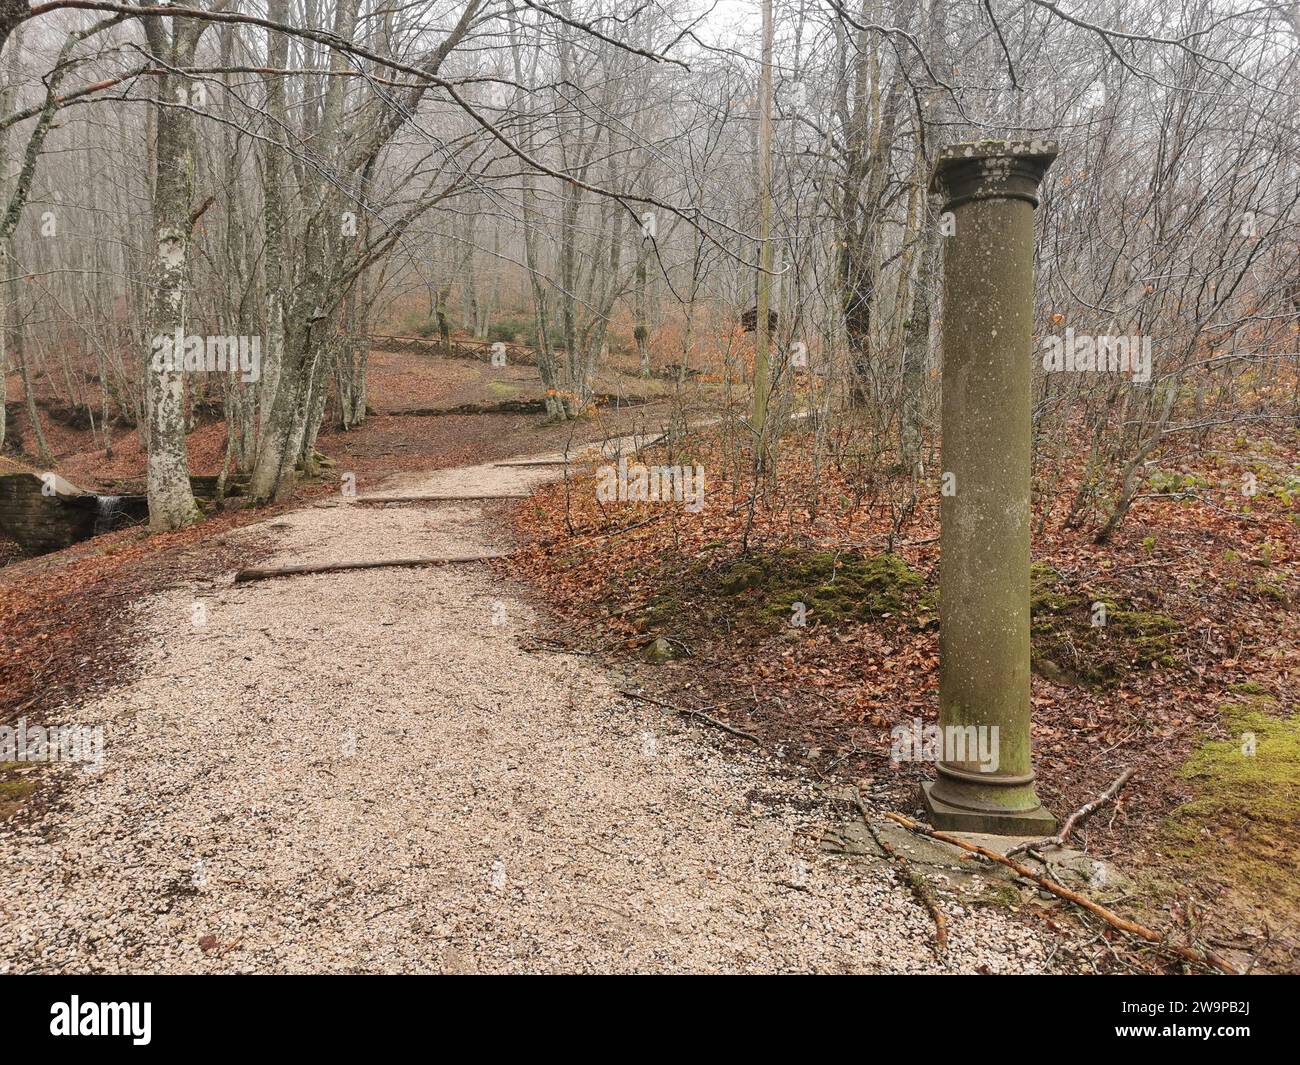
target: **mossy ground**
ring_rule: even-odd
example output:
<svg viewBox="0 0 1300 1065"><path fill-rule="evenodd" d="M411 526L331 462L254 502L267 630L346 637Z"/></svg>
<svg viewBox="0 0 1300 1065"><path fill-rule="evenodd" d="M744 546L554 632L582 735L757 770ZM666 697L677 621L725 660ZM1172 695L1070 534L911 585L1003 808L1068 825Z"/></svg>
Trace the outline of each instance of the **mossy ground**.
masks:
<svg viewBox="0 0 1300 1065"><path fill-rule="evenodd" d="M1048 565L1036 564L1031 567L1032 651L1035 671L1055 680L1076 680L1092 686L1108 687L1117 684L1130 669L1174 666L1180 625L1164 614L1136 609L1128 597L1100 589L1065 591L1062 577ZM1094 624L1094 619L1104 618L1103 624Z"/></svg>
<svg viewBox="0 0 1300 1065"><path fill-rule="evenodd" d="M640 629L654 635L680 636L708 631L767 630L828 625L836 628L888 619L918 630L937 625L938 607L936 583L895 555L788 549L711 564L697 561L655 576L656 592L640 619ZM1064 580L1050 567L1035 564L1031 572L1032 644L1035 669L1050 679L1102 687L1114 686L1132 669L1174 665L1180 626L1166 615L1137 609L1128 598L1114 593L1064 590ZM1105 625L1093 625L1095 602L1105 604Z"/></svg>
<svg viewBox="0 0 1300 1065"><path fill-rule="evenodd" d="M727 631L737 627L766 629L826 625L836 626L891 617L918 628L936 621L935 599L925 575L916 571L895 555L866 556L859 553L789 549L760 555L750 555L718 565L694 563L672 574L660 573L657 592L642 617L640 626L648 632Z"/></svg>
<svg viewBox="0 0 1300 1065"><path fill-rule="evenodd" d="M1208 740L1192 754L1179 774L1195 787L1195 797L1172 812L1160 829L1165 851L1176 862L1199 875L1210 869L1264 909L1292 922L1300 904L1300 878L1297 874L1300 850L1300 714L1282 715L1273 699L1256 697L1222 706L1222 723L1229 734L1226 739Z"/></svg>
<svg viewBox="0 0 1300 1065"><path fill-rule="evenodd" d="M514 383L505 381L489 381L487 387L492 396L496 399L511 399L515 398L520 394L521 390L520 386Z"/></svg>
<svg viewBox="0 0 1300 1065"><path fill-rule="evenodd" d="M893 554L870 556L853 553L785 551L771 558L738 560L729 567L719 584L720 593L734 597L755 593L750 600L765 620L790 623L801 603L808 624L834 624L900 615L923 624L934 616L933 597L926 592L927 578Z"/></svg>
<svg viewBox="0 0 1300 1065"><path fill-rule="evenodd" d="M0 762L0 822L4 822L20 809L23 803L37 788L38 782L30 772L19 772L32 768L23 762Z"/></svg>
<svg viewBox="0 0 1300 1065"><path fill-rule="evenodd" d="M1256 681L1251 680L1233 684L1229 686L1229 690L1237 694L1251 696L1265 696L1269 694L1267 687Z"/></svg>

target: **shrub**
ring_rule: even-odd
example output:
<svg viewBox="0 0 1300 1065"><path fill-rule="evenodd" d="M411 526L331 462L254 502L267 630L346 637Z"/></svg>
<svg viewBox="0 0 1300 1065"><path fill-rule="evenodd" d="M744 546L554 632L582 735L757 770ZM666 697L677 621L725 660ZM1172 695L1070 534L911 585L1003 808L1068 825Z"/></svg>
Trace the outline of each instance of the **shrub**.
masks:
<svg viewBox="0 0 1300 1065"><path fill-rule="evenodd" d="M532 319L522 318L507 318L496 322L489 326L486 337L489 341L507 343L514 343L519 339L528 344L533 344L535 340L535 324Z"/></svg>

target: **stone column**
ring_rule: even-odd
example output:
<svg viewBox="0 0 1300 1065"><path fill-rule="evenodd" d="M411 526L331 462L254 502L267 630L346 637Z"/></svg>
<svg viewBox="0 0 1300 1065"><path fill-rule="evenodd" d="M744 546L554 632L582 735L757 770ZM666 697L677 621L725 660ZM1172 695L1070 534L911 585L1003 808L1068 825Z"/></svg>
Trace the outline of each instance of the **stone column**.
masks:
<svg viewBox="0 0 1300 1065"><path fill-rule="evenodd" d="M936 780L924 786L924 802L936 828L1010 835L1046 835L1056 823L1036 798L1030 748L1030 456L1034 221L1038 185L1057 153L1054 143L989 141L951 145L941 152L931 189L944 197L946 243L943 312L940 612L940 721L946 740Z"/></svg>

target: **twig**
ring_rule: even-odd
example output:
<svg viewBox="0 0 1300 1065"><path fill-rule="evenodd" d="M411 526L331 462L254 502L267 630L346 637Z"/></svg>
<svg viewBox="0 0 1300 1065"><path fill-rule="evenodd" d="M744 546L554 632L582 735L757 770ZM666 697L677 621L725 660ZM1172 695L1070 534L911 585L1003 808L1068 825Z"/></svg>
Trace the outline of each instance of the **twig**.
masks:
<svg viewBox="0 0 1300 1065"><path fill-rule="evenodd" d="M814 772L821 780L825 780L827 775L834 771L835 768L847 760L861 753L855 743L850 751L833 760L824 770L819 769L815 766L810 766Z"/></svg>
<svg viewBox="0 0 1300 1065"><path fill-rule="evenodd" d="M603 532L598 535L609 537L613 537L642 528L661 521L666 516L665 512L637 523L607 532Z"/></svg>
<svg viewBox="0 0 1300 1065"><path fill-rule="evenodd" d="M890 812L885 817L914 832L954 845L967 852L974 853L1012 869L1017 875L1091 912L1113 927L1126 932L1195 964L1214 967L1229 975L1238 975L1237 970L1213 952L1168 942L1158 933L1123 917L1085 896L1071 890L998 853L913 821L903 815Z"/></svg>
<svg viewBox="0 0 1300 1065"><path fill-rule="evenodd" d="M856 787L853 790L853 801L862 819L873 839L894 865L899 878L907 885L918 902L927 909L935 925L935 953L942 955L947 945L947 919L938 905L928 885L920 875L913 871L908 860L880 835Z"/></svg>
<svg viewBox="0 0 1300 1065"><path fill-rule="evenodd" d="M534 645L519 644L520 649L529 652L546 651L553 653L571 654L582 656L591 656L601 653L607 648L603 645L591 650L580 649L562 641L538 635L533 635L528 638L534 641Z"/></svg>
<svg viewBox="0 0 1300 1065"><path fill-rule="evenodd" d="M412 503L435 502L476 501L503 499L528 499L528 493L457 494L439 494L407 495L368 495L355 497L353 502L363 504Z"/></svg>
<svg viewBox="0 0 1300 1065"><path fill-rule="evenodd" d="M644 695L619 688L619 693L627 697L655 705L680 715L697 718L735 736L748 740L765 749L766 745L759 737L734 727L697 709L679 707Z"/></svg>
<svg viewBox="0 0 1300 1065"><path fill-rule="evenodd" d="M1135 766L1122 771L1120 776L1096 799L1086 804L1071 814L1056 835L1031 842L1019 844L1005 852L1008 858L1032 850L1036 851L1048 847L1063 847L1074 830L1090 818L1095 812L1116 799L1119 793L1136 772Z"/></svg>
<svg viewBox="0 0 1300 1065"><path fill-rule="evenodd" d="M1120 567L1094 572L1093 577L1104 575L1108 576L1141 568L1154 568L1177 564L1186 560L1180 557L1169 559L1151 559Z"/></svg>

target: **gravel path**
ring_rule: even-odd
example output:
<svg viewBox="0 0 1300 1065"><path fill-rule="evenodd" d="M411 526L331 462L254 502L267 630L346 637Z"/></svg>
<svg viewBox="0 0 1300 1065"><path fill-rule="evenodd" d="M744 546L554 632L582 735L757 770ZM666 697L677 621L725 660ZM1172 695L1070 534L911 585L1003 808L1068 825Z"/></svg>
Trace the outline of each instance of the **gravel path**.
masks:
<svg viewBox="0 0 1300 1065"><path fill-rule="evenodd" d="M618 698L611 678L587 657L524 652L519 639L546 626L512 587L480 564L453 567L364 571L175 588L137 605L139 679L53 719L106 725L103 772L51 766L68 779L55 804L34 822L20 816L0 832L0 971L220 972L1039 971L1051 944L996 909L947 906L952 924L946 960L935 959L929 918L881 862L822 854L817 843L831 815L816 789L718 732ZM415 507L313 506L235 534L276 537L275 565L503 549L495 505L442 503ZM555 468L484 466L403 478L385 488L403 493L517 491L557 475Z"/></svg>

